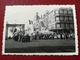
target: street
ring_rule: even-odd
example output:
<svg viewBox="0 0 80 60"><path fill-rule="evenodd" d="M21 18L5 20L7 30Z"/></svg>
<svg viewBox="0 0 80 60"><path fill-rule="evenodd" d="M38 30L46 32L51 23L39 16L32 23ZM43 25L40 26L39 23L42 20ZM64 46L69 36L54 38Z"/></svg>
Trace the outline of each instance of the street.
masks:
<svg viewBox="0 0 80 60"><path fill-rule="evenodd" d="M54 39L56 40L33 40L29 42L20 42L12 40L6 40L5 43L5 53L33 53L38 52L39 53L44 52L48 52L48 53L53 52L57 53L55 52L75 52L75 40L68 40L70 39L66 40Z"/></svg>

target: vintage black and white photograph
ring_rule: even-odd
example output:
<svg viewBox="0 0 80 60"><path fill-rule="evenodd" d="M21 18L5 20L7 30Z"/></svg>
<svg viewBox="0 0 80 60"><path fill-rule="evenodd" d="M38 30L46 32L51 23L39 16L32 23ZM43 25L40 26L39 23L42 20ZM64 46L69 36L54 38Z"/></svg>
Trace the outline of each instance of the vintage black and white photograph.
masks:
<svg viewBox="0 0 80 60"><path fill-rule="evenodd" d="M6 6L5 8L4 25L3 33L2 52L3 55L78 55L78 42L77 31L77 27L76 12L75 5L13 5L11 6Z"/></svg>

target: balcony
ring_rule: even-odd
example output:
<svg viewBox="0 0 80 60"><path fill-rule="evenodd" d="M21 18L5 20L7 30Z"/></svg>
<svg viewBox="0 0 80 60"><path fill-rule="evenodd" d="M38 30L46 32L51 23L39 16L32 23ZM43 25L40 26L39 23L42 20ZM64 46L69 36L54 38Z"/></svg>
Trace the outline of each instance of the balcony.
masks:
<svg viewBox="0 0 80 60"><path fill-rule="evenodd" d="M59 20L61 21L56 21L56 23L72 23L73 25L74 21L73 20L69 20L63 21L65 20Z"/></svg>
<svg viewBox="0 0 80 60"><path fill-rule="evenodd" d="M54 15L59 17L62 16L73 16L73 14L58 14Z"/></svg>

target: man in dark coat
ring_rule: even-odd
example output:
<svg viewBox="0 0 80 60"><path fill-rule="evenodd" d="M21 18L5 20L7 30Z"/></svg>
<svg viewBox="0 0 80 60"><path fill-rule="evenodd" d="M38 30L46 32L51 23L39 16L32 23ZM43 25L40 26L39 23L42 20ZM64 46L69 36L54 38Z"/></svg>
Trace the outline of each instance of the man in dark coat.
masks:
<svg viewBox="0 0 80 60"><path fill-rule="evenodd" d="M13 33L13 39L16 41L18 41L18 33L16 28Z"/></svg>
<svg viewBox="0 0 80 60"><path fill-rule="evenodd" d="M23 37L23 32L21 30L19 33L18 41L22 41Z"/></svg>

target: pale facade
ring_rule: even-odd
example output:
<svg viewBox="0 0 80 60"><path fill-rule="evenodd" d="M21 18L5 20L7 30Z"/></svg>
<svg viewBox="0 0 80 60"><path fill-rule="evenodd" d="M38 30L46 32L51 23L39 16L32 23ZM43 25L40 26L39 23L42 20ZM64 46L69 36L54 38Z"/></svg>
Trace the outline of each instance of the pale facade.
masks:
<svg viewBox="0 0 80 60"><path fill-rule="evenodd" d="M66 33L67 32L71 33L69 32L74 32L74 23L73 14L73 10L70 8L61 8L57 9L54 9L54 10L50 12L48 16L49 16L48 19L49 22L48 23L49 30L60 32L62 33L62 32Z"/></svg>
<svg viewBox="0 0 80 60"><path fill-rule="evenodd" d="M49 12L48 10L42 17L37 16L39 15L37 13L36 15L36 19L34 21L34 28L35 28L40 31L43 27L46 31L47 30L57 32L62 32L60 33L65 32L63 33L67 32L71 33L69 32L74 32L74 23L73 14L73 10L70 8L57 8L59 9L55 9ZM38 20L38 18L39 18L39 19Z"/></svg>

